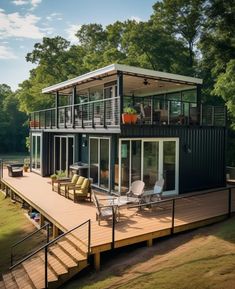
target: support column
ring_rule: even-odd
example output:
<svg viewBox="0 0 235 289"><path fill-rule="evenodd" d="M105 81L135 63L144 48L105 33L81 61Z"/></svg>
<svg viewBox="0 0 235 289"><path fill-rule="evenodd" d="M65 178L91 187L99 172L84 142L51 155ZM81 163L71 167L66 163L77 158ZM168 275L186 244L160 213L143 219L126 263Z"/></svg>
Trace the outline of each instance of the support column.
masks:
<svg viewBox="0 0 235 289"><path fill-rule="evenodd" d="M120 126L122 122L123 105L123 72L119 71L118 70L117 79L117 95L119 98L119 102L120 118Z"/></svg>
<svg viewBox="0 0 235 289"><path fill-rule="evenodd" d="M202 85L198 84L197 87L197 112L198 110L197 116L197 120L198 124L202 125L201 124L200 121L201 123L201 91Z"/></svg>
<svg viewBox="0 0 235 289"><path fill-rule="evenodd" d="M152 247L153 243L153 239L149 239L148 241L147 239L147 247Z"/></svg>
<svg viewBox="0 0 235 289"><path fill-rule="evenodd" d="M94 263L95 269L96 271L100 271L100 252L96 252L98 253L95 253L94 258Z"/></svg>
<svg viewBox="0 0 235 289"><path fill-rule="evenodd" d="M44 225L45 221L45 217L41 214L40 215L39 224L40 228Z"/></svg>
<svg viewBox="0 0 235 289"><path fill-rule="evenodd" d="M58 109L59 105L59 93L60 92L56 91L55 100L55 125L57 129L59 125L58 121L59 121Z"/></svg>
<svg viewBox="0 0 235 289"><path fill-rule="evenodd" d="M54 223L52 226L52 235L53 239L59 236L59 230L55 225Z"/></svg>
<svg viewBox="0 0 235 289"><path fill-rule="evenodd" d="M73 88L71 100L72 110L72 115L71 113L72 121L72 128L76 127L75 126L75 107L74 109L76 94L76 86L73 87Z"/></svg>

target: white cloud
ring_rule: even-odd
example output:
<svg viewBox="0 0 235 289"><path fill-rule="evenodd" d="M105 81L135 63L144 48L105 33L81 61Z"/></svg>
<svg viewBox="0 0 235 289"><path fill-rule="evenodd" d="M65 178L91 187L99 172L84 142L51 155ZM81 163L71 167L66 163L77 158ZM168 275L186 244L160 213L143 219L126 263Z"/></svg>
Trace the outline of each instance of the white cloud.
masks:
<svg viewBox="0 0 235 289"><path fill-rule="evenodd" d="M130 20L136 21L138 23L142 21L140 17L136 16L132 16L131 15Z"/></svg>
<svg viewBox="0 0 235 289"><path fill-rule="evenodd" d="M16 0L12 1L12 3L18 6L26 5L30 5L32 6L31 10L32 10L38 6L42 1L43 0Z"/></svg>
<svg viewBox="0 0 235 289"><path fill-rule="evenodd" d="M16 0L12 1L12 3L18 6L24 5L28 4L28 1L24 0Z"/></svg>
<svg viewBox="0 0 235 289"><path fill-rule="evenodd" d="M0 12L4 12L5 10L1 8L0 7Z"/></svg>
<svg viewBox="0 0 235 289"><path fill-rule="evenodd" d="M33 14L21 15L18 12L9 14L4 13L0 11L0 38L19 37L34 39L39 39L43 37L44 35L43 33L37 25L37 22L41 19Z"/></svg>
<svg viewBox="0 0 235 289"><path fill-rule="evenodd" d="M37 5L38 7L38 3L39 4L43 1L41 0L32 0L30 1L32 6L35 8Z"/></svg>
<svg viewBox="0 0 235 289"><path fill-rule="evenodd" d="M2 45L0 45L0 59L15 59L17 58L15 54L12 52L10 48Z"/></svg>
<svg viewBox="0 0 235 289"><path fill-rule="evenodd" d="M56 30L52 27L47 27L45 28L41 28L41 31L45 32L47 35L52 35L55 31Z"/></svg>
<svg viewBox="0 0 235 289"><path fill-rule="evenodd" d="M78 38L75 35L76 32L77 34L77 31L81 29L81 25L77 24L79 25L75 25L73 24L69 26L65 31L66 32L68 36L68 40L72 42L70 43L73 43L74 44L79 42Z"/></svg>
<svg viewBox="0 0 235 289"><path fill-rule="evenodd" d="M63 14L59 13L53 12L55 13L52 13L45 18L49 21L58 20L63 20L62 15Z"/></svg>

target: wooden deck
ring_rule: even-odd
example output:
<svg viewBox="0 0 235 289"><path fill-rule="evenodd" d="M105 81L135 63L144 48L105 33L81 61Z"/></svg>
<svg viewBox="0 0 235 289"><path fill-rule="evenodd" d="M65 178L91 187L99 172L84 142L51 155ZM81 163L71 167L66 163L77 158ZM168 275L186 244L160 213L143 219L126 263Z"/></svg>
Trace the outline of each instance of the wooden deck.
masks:
<svg viewBox="0 0 235 289"><path fill-rule="evenodd" d="M129 209L122 209L120 221L115 225L115 248L143 241L148 241L151 245L152 239L178 232L198 227L225 218L228 214L229 200L228 202L229 191L227 187L220 191L216 192L197 195L191 194L185 198L175 199L174 228L172 231L172 199L160 205L151 209L147 208L140 210L135 208ZM66 231L91 218L91 252L94 254L111 249L112 235L112 224L105 221L101 221L101 226L99 226L96 220L96 211L94 205L88 202L82 202L77 204L53 191L51 187L51 182L49 178L44 178L34 173L24 173L23 177L12 178L7 176L7 172L5 170L2 182L33 207L62 231ZM231 189L231 207L233 213L235 210L235 189Z"/></svg>

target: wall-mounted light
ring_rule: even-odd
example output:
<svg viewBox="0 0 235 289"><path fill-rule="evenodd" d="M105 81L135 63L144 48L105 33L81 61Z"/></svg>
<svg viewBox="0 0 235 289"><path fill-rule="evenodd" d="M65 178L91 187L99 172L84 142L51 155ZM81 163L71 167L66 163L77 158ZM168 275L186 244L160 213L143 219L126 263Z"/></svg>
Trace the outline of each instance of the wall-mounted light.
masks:
<svg viewBox="0 0 235 289"><path fill-rule="evenodd" d="M83 137L82 143L82 147L87 147L87 139L84 139Z"/></svg>
<svg viewBox="0 0 235 289"><path fill-rule="evenodd" d="M185 153L190 154L192 152L191 148L189 144L184 144L183 149Z"/></svg>

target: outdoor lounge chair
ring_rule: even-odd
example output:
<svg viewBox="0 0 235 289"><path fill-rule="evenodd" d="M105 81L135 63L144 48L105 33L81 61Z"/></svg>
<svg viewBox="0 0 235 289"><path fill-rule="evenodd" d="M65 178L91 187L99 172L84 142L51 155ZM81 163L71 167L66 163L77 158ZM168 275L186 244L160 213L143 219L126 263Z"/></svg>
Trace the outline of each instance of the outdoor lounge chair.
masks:
<svg viewBox="0 0 235 289"><path fill-rule="evenodd" d="M162 195L165 181L163 180L165 179L158 179L160 180L156 181L154 188L153 194L151 200L151 201L155 202L153 201L160 201L162 199Z"/></svg>
<svg viewBox="0 0 235 289"><path fill-rule="evenodd" d="M73 198L74 202L77 202L79 200L83 200L88 198L91 191L91 182L88 178L84 178L84 180L80 188L79 189L75 186L73 189ZM91 201L91 196L90 199Z"/></svg>
<svg viewBox="0 0 235 289"><path fill-rule="evenodd" d="M68 181L68 180L58 182L57 184L58 188L58 192L64 192L66 197L67 190L68 191L71 187L72 189L76 184L79 178L80 177L76 174L74 174L72 178ZM55 184L56 186L56 183Z"/></svg>
<svg viewBox="0 0 235 289"><path fill-rule="evenodd" d="M129 197L132 197L137 198L137 199L140 204L144 191L145 183L143 181L139 180L137 180L132 183L130 188L126 195Z"/></svg>
<svg viewBox="0 0 235 289"><path fill-rule="evenodd" d="M92 200L95 205L96 209L96 221L97 219L99 226L101 220L106 220L113 219L113 215L114 213L115 220L118 221L119 219L119 217L118 206L108 205L102 205L99 201L95 193L93 191L92 196Z"/></svg>
<svg viewBox="0 0 235 289"><path fill-rule="evenodd" d="M69 199L71 194L72 194L72 199L74 199L74 190L76 190L77 188L77 190L81 189L81 187L85 179L85 177L81 176L79 176L76 183L74 185L70 184L69 187L66 188L66 195Z"/></svg>
<svg viewBox="0 0 235 289"><path fill-rule="evenodd" d="M22 177L23 175L23 164L9 164L8 166L7 164L8 171L8 175L12 177Z"/></svg>

